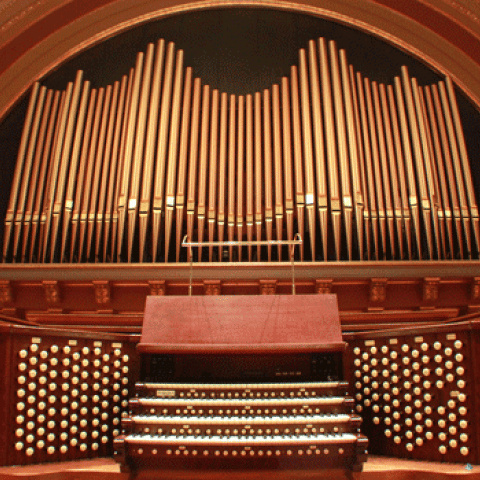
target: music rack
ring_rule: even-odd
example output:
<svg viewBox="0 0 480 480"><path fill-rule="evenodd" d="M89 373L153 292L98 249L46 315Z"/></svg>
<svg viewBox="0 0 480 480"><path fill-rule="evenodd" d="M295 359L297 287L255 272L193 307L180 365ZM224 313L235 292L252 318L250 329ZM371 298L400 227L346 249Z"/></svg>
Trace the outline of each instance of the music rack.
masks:
<svg viewBox="0 0 480 480"><path fill-rule="evenodd" d="M290 246L290 257L292 272L292 295L296 295L295 282L294 257L296 245L303 245L303 241L299 233L295 233L294 240L290 240L284 241L280 240L260 241L262 240L248 241L227 241L205 242L188 242L188 235L185 236L182 242L182 247L187 247L189 250L189 261L190 265L189 284L189 297L192 293L193 254L192 256L191 247L197 247L200 249L204 246L212 247L216 246L220 247L220 256L221 254L221 247L226 246L232 247L233 246L249 246L247 247L255 246L259 247L263 245L270 247L276 245L280 247L284 245ZM249 256L251 256L251 252L249 252Z"/></svg>

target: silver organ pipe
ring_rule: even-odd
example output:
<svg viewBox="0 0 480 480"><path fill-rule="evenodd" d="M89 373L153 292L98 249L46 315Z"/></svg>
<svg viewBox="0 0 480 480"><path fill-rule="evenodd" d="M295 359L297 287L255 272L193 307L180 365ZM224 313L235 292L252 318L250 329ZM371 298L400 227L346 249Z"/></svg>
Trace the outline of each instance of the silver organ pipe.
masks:
<svg viewBox="0 0 480 480"><path fill-rule="evenodd" d="M235 96L203 84L184 63L183 51L161 40L138 53L134 69L113 84L93 89L81 70L64 91L55 91L35 83L30 96L4 226L3 261L31 263L88 262L187 262L189 253L180 248L185 233L192 242L292 240L296 231L306 240L297 254L301 261L453 259L478 258L480 238L478 209L470 165L453 84L450 78L423 86L404 68L390 84L377 82L356 71L336 42L318 38L299 51L298 63L278 83L258 92ZM230 246L197 250L195 261L287 261L283 249L250 245L243 251Z"/></svg>

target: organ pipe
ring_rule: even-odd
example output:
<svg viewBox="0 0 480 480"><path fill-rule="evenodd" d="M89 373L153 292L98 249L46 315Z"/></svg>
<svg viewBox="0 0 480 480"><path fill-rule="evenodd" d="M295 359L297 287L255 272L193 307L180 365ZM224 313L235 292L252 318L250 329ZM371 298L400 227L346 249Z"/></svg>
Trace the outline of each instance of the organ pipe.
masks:
<svg viewBox="0 0 480 480"><path fill-rule="evenodd" d="M3 261L28 263L87 262L185 262L181 247L182 237L201 243L208 240L208 254L198 249L196 261L286 261L281 245L272 250L273 241L292 240L296 231L305 239L298 256L301 261L463 259L478 258L480 238L477 200L453 84L450 78L424 86L404 68L391 82L380 83L356 70L336 43L319 37L298 52L298 63L272 87L236 96L204 84L184 62L184 52L162 39L138 53L134 69L112 84L93 89L80 70L64 90L51 90L36 82L32 88L5 218ZM219 247L214 251L214 242L248 240L248 250ZM266 248L254 243L267 240Z"/></svg>

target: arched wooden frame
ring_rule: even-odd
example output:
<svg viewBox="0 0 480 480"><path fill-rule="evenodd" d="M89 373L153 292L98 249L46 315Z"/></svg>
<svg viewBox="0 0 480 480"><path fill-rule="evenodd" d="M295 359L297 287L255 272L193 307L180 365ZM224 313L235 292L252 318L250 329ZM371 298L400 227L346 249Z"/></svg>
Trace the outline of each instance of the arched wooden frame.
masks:
<svg viewBox="0 0 480 480"><path fill-rule="evenodd" d="M0 92L0 119L2 119L32 83L82 51L132 27L167 16L201 9L233 7L253 7L272 8L303 13L337 21L374 35L409 53L443 74L448 74L480 110L480 7L475 7L463 0L450 1L432 0L364 0L360 2L349 0L300 0L293 2L282 0L218 0L196 1L174 0L29 0L29 5L22 1L21 10L14 5L4 5L2 13L3 21L0 25Z"/></svg>

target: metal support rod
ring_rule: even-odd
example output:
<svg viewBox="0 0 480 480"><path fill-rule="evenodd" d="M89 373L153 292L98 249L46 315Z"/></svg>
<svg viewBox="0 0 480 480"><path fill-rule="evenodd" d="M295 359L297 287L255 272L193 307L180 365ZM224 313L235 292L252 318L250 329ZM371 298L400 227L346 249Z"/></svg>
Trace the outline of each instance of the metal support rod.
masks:
<svg viewBox="0 0 480 480"><path fill-rule="evenodd" d="M292 269L292 295L296 294L295 287L294 258L295 246L303 244L303 241L300 234L296 233L294 240L288 240L282 241L278 240L256 241L226 241L192 242L188 242L188 235L184 236L181 246L188 247L190 268L189 281L189 297L192 293L192 273L193 268L192 247L215 246L241 246L258 245L256 246L265 245L286 245L290 246L290 257Z"/></svg>

